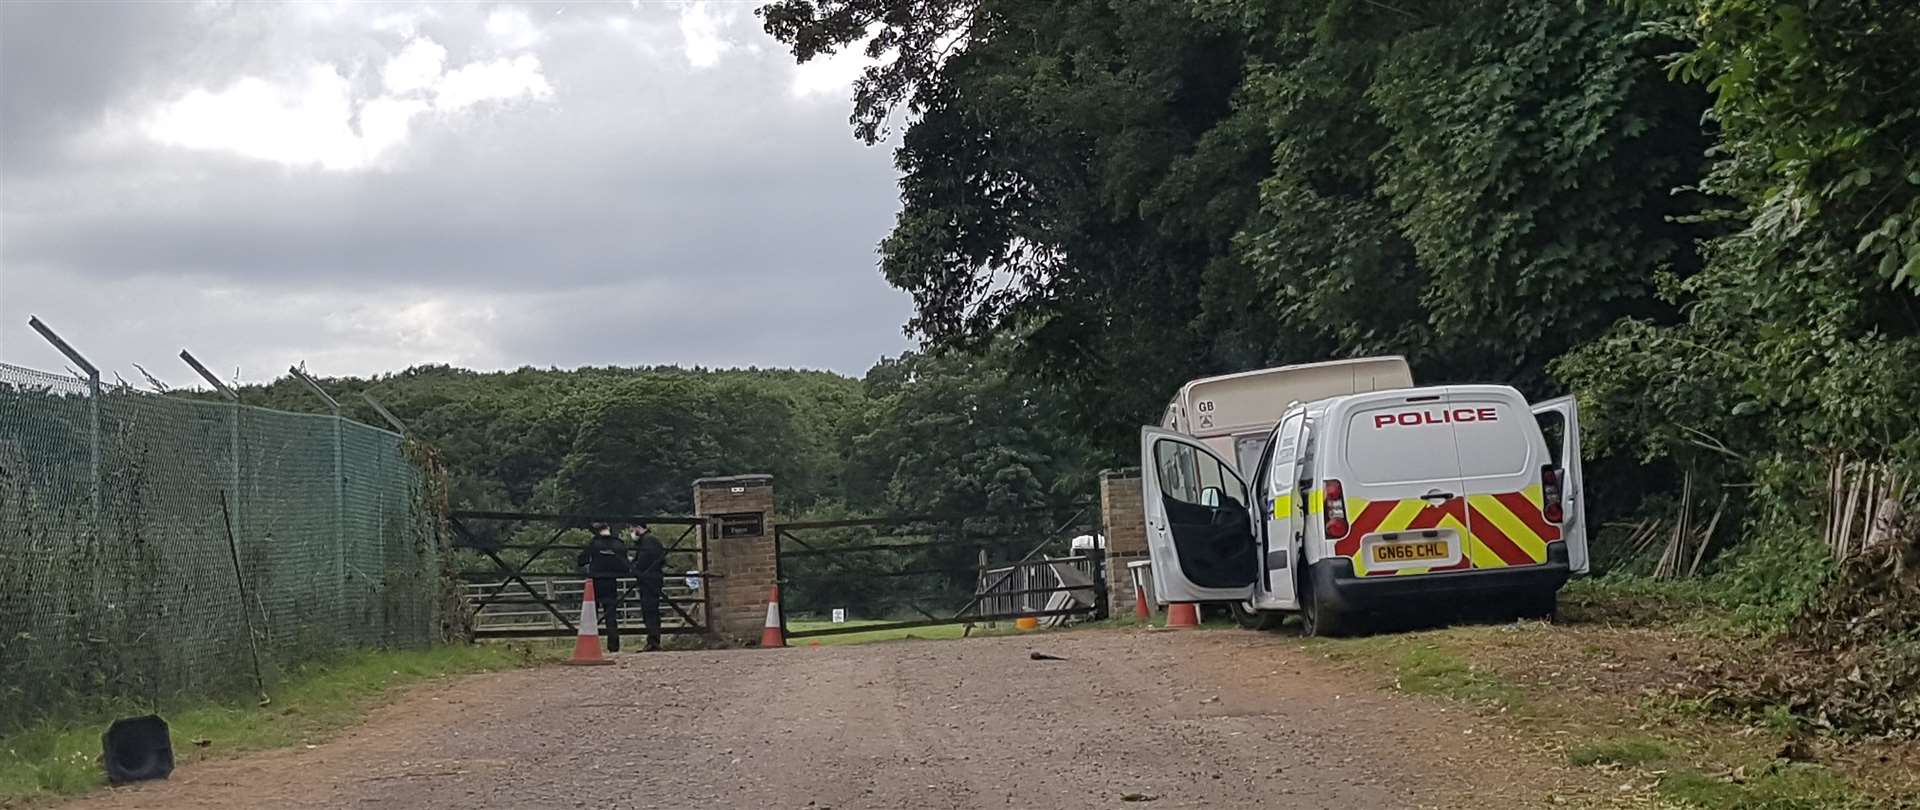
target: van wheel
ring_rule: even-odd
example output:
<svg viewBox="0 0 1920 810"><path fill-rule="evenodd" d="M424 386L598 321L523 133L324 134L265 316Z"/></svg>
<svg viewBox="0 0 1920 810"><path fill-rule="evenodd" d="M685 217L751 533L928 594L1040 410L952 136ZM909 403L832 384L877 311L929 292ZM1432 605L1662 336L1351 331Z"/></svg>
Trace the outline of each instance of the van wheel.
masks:
<svg viewBox="0 0 1920 810"><path fill-rule="evenodd" d="M1254 609L1249 601L1229 602L1229 609L1236 623L1243 629L1266 631L1277 628L1284 617L1278 613Z"/></svg>
<svg viewBox="0 0 1920 810"><path fill-rule="evenodd" d="M1307 637L1336 637L1347 634L1350 622L1338 612L1326 606L1310 586L1305 586L1301 600L1303 633Z"/></svg>

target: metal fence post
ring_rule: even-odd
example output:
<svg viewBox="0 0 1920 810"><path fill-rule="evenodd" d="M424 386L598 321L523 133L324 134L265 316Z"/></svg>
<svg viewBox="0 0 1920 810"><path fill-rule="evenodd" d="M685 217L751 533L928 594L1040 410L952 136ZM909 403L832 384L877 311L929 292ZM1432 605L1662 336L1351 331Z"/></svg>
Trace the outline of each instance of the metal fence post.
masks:
<svg viewBox="0 0 1920 810"><path fill-rule="evenodd" d="M336 407L332 416L333 426L333 473L335 493L336 569L343 600L347 591L346 584L346 532L344 502L344 479L343 434L342 418Z"/></svg>
<svg viewBox="0 0 1920 810"><path fill-rule="evenodd" d="M103 476L101 459L102 435L102 422L101 405L102 387L99 369L36 317L30 316L28 325L32 328L87 375L89 387L89 410L90 462L89 471L92 520L96 539L105 530L102 521Z"/></svg>
<svg viewBox="0 0 1920 810"><path fill-rule="evenodd" d="M406 425L389 411L377 400L368 393L362 392L360 397L380 415L392 428L404 438L408 436L409 432Z"/></svg>
<svg viewBox="0 0 1920 810"><path fill-rule="evenodd" d="M402 448L410 435L406 425L368 392L362 390L361 398L401 436ZM384 522L385 501L383 497L381 508L381 515ZM384 544L382 548L383 560L385 553ZM381 587L385 587L384 583Z"/></svg>
<svg viewBox="0 0 1920 810"><path fill-rule="evenodd" d="M102 517L103 475L102 464L102 389L100 376L97 370L89 370L90 427L90 468L91 510L96 536L104 536L104 527Z"/></svg>
<svg viewBox="0 0 1920 810"><path fill-rule="evenodd" d="M242 476L242 463L241 424L244 410L237 393L215 376L184 347L179 354L180 358L233 405L233 416L230 425L230 485L232 512L232 522L244 537L244 519L246 498L241 490Z"/></svg>
<svg viewBox="0 0 1920 810"><path fill-rule="evenodd" d="M344 471L342 418L338 402L298 367L290 367L288 372L304 383L328 405L331 414L333 433L333 473L335 494L336 564L337 589L339 593L339 605L345 608L347 591L346 582L346 530L344 516Z"/></svg>

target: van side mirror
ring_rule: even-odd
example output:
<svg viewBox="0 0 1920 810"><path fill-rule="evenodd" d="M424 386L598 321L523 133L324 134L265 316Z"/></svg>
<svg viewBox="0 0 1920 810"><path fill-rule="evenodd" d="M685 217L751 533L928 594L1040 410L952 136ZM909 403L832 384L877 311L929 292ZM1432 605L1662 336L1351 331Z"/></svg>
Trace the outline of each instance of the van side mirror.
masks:
<svg viewBox="0 0 1920 810"><path fill-rule="evenodd" d="M1203 489L1200 497L1200 501L1202 505L1212 508L1217 508L1221 505L1222 495L1222 491L1219 487L1209 486Z"/></svg>

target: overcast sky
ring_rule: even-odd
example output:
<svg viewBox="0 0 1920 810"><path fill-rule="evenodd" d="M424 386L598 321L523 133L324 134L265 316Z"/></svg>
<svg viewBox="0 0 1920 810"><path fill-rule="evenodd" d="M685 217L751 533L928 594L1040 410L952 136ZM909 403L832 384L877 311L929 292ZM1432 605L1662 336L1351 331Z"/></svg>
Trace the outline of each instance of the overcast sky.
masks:
<svg viewBox="0 0 1920 810"><path fill-rule="evenodd" d="M102 367L137 381L132 362L177 385L195 378L173 355L186 346L222 374L263 382L302 360L317 374L371 374L429 362L483 368L642 364L802 366L859 374L881 355L901 352L911 303L877 274L874 249L899 207L889 145L868 149L852 139L846 119L858 55L800 67L758 27L751 2L458 3L0 2L0 361L58 371L65 362L25 325L37 314Z"/></svg>

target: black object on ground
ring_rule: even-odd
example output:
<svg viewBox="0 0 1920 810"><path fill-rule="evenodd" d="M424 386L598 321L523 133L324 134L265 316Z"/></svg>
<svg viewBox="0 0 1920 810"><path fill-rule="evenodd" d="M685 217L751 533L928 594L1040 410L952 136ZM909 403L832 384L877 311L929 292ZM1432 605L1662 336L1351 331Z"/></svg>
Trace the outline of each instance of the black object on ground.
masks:
<svg viewBox="0 0 1920 810"><path fill-rule="evenodd" d="M102 736L103 752L102 761L109 783L116 785L139 781L168 778L174 768L174 757L167 723L156 714L116 720Z"/></svg>

